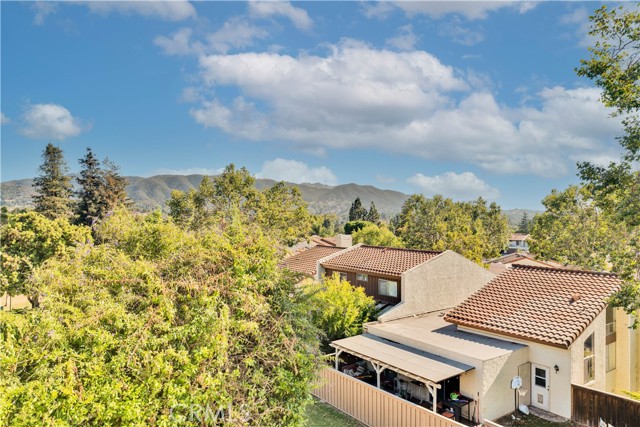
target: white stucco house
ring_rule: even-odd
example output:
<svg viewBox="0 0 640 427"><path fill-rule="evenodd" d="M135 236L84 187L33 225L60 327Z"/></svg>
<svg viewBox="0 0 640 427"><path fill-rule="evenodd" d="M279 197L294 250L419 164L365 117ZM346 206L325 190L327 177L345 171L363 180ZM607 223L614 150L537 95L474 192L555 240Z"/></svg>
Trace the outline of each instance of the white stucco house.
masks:
<svg viewBox="0 0 640 427"><path fill-rule="evenodd" d="M365 327L365 334L336 341L332 344L339 354L351 353L365 360L376 371L379 386L383 383L388 370L394 372L396 377L407 380L412 390L410 397L420 396L420 402L427 401L426 407L436 410L438 402L446 401L451 391L464 396L467 403L460 415L478 422L495 419L514 410L517 404L531 405L566 418L571 418L571 383L620 394L622 390L637 390L640 385L638 333L628 328L630 319L621 311L607 307L607 299L620 288L621 280L612 274L553 268L514 265L453 308L369 323ZM522 379L520 393L510 387L515 376ZM429 294L422 294L423 299L431 298Z"/></svg>

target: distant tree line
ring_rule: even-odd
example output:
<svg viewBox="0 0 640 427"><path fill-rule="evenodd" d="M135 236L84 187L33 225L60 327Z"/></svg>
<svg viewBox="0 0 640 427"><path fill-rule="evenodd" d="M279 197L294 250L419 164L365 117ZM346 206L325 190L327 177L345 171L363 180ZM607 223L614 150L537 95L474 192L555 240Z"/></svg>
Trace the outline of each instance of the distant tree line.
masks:
<svg viewBox="0 0 640 427"><path fill-rule="evenodd" d="M76 178L79 188L74 192L68 166L60 148L49 143L43 151L43 164L39 167L40 175L34 179L35 194L33 198L35 211L50 219L65 218L76 224L91 225L103 218L118 205L127 203L126 180L119 172L118 166L106 158L102 165L89 147L84 158L79 159L81 170Z"/></svg>

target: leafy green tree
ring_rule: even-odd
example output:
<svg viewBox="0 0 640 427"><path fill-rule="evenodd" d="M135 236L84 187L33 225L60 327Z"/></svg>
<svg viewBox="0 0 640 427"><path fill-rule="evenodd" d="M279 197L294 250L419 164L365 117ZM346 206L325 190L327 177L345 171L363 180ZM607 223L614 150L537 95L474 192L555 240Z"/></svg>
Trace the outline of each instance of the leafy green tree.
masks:
<svg viewBox="0 0 640 427"><path fill-rule="evenodd" d="M41 174L34 179L34 187L36 193L33 198L36 211L41 213L49 219L64 218L71 218L73 214L72 186L70 177L68 176L69 170L64 158L63 153L61 149L49 143L46 147L43 153L43 162L39 169Z"/></svg>
<svg viewBox="0 0 640 427"><path fill-rule="evenodd" d="M403 247L403 244L401 240L391 232L385 224L377 225L373 223L369 223L362 228L352 233L353 243L362 243L375 246L399 247Z"/></svg>
<svg viewBox="0 0 640 427"><path fill-rule="evenodd" d="M78 224L82 224L90 226L103 216L106 203L104 197L105 193L103 179L103 175L99 160L95 156L91 148L87 148L86 156L80 159L81 171L76 179L80 187L76 193L78 198L77 207L77 216L76 220Z"/></svg>
<svg viewBox="0 0 640 427"><path fill-rule="evenodd" d="M349 221L367 221L367 211L362 205L362 203L359 197L357 197L352 204L349 213Z"/></svg>
<svg viewBox="0 0 640 427"><path fill-rule="evenodd" d="M20 314L0 312L0 425L22 426L45 425L196 426L213 424L233 426L300 425L319 363L318 332L309 315L310 297L296 286L296 280L276 267L280 258L271 239L264 236L258 227L244 221L238 211L230 213L230 221L223 228L206 233L186 231L157 214L139 215L120 209L96 226L103 243L73 251L66 260L51 259L34 272L33 284L46 295L39 309ZM194 405L201 413L229 408L224 420L188 418L186 410Z"/></svg>
<svg viewBox="0 0 640 427"><path fill-rule="evenodd" d="M254 188L255 180L245 168L237 169L231 163L223 173L211 179L205 176L197 190L192 190L187 193L176 191L172 192L171 198L167 203L170 210L170 215L176 223L183 227L195 230L221 226L229 222L235 213L239 213L249 222L254 222L261 227L264 232L276 238L281 244L290 245L309 235L312 225L312 221L307 209L307 205L298 189L280 182L262 192Z"/></svg>
<svg viewBox="0 0 640 427"><path fill-rule="evenodd" d="M528 216L527 212L524 212L519 223L517 230L518 233L527 234L529 234L532 226L533 220L528 218Z"/></svg>
<svg viewBox="0 0 640 427"><path fill-rule="evenodd" d="M380 216L373 201L371 201L369 210L366 217L366 220L374 224L379 225L380 225Z"/></svg>
<svg viewBox="0 0 640 427"><path fill-rule="evenodd" d="M312 227L311 232L316 235L323 237L333 236L337 233L341 233L343 229L340 225L339 220L336 214L326 213L320 214L312 215Z"/></svg>
<svg viewBox="0 0 640 427"><path fill-rule="evenodd" d="M627 243L624 227L612 219L608 214L598 207L586 187L572 186L563 191L554 190L542 202L545 207L545 212L536 216L529 240L531 252L537 254L543 259L548 259L574 265L593 270L611 270L611 254L624 251Z"/></svg>
<svg viewBox="0 0 640 427"><path fill-rule="evenodd" d="M310 298L313 322L323 334L321 339L322 349L326 352L331 350L329 343L335 340L360 334L364 323L373 320L376 314L374 298L366 295L364 288L352 285L347 281L341 280L338 274L334 273L332 277L325 277L322 283L311 281L304 282L302 287Z"/></svg>
<svg viewBox="0 0 640 427"><path fill-rule="evenodd" d="M613 110L612 116L622 117L623 135L617 139L623 150L622 161L605 166L595 165L587 162L579 164L580 176L591 192L595 203L611 218L626 229L626 241L632 249L609 253L614 269L625 281L625 286L612 302L617 306L623 307L627 313L637 314L640 307L640 168L640 48L640 3L612 9L602 5L590 18L591 24L589 33L596 41L590 49L591 57L581 61L581 66L576 70L579 75L592 79L602 90L601 101Z"/></svg>
<svg viewBox="0 0 640 427"><path fill-rule="evenodd" d="M355 221L351 221L347 222L344 226L344 233L347 234L352 234L370 224L372 224L367 221L362 220L359 220Z"/></svg>
<svg viewBox="0 0 640 427"><path fill-rule="evenodd" d="M398 219L396 232L407 247L411 248L431 250L452 250L480 264L486 259L497 255L507 242L508 236L508 226L506 218L497 204L492 204L487 210L486 203L481 198L475 202L456 202L438 195L429 200L422 195L413 195L406 200Z"/></svg>
<svg viewBox="0 0 640 427"><path fill-rule="evenodd" d="M104 167L102 172L103 184L103 192L104 212L108 213L114 210L117 206L121 205L130 206L132 203L128 196L126 189L128 182L120 173L118 165L106 158L103 162Z"/></svg>
<svg viewBox="0 0 640 427"><path fill-rule="evenodd" d="M39 213L30 210L30 212L14 214L8 213L5 220L0 228L0 261L2 269L0 276L0 295L5 292L12 296L20 294L26 295L33 307L37 307L39 302L39 293L30 280L36 269L49 259L66 259L75 251L76 247L92 241L90 231L87 227L71 225L66 218L50 219Z"/></svg>

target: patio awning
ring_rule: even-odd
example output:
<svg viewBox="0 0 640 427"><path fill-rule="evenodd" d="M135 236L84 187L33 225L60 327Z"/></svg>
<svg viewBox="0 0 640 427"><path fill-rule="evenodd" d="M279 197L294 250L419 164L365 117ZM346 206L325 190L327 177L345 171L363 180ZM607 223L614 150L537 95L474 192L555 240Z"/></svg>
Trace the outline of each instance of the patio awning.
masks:
<svg viewBox="0 0 640 427"><path fill-rule="evenodd" d="M334 341L330 345L340 351L341 350L395 371L422 382L436 384L449 378L457 376L474 368L474 367L404 345L387 340L374 335L365 333L361 335Z"/></svg>

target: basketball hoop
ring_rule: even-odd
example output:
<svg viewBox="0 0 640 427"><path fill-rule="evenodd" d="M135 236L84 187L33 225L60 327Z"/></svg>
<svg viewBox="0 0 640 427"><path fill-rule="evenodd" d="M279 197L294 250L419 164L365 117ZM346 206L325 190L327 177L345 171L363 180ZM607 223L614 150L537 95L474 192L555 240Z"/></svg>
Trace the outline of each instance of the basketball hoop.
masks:
<svg viewBox="0 0 640 427"><path fill-rule="evenodd" d="M528 391L528 390L520 388L518 389L517 390L519 395L523 397L524 396L525 396Z"/></svg>

